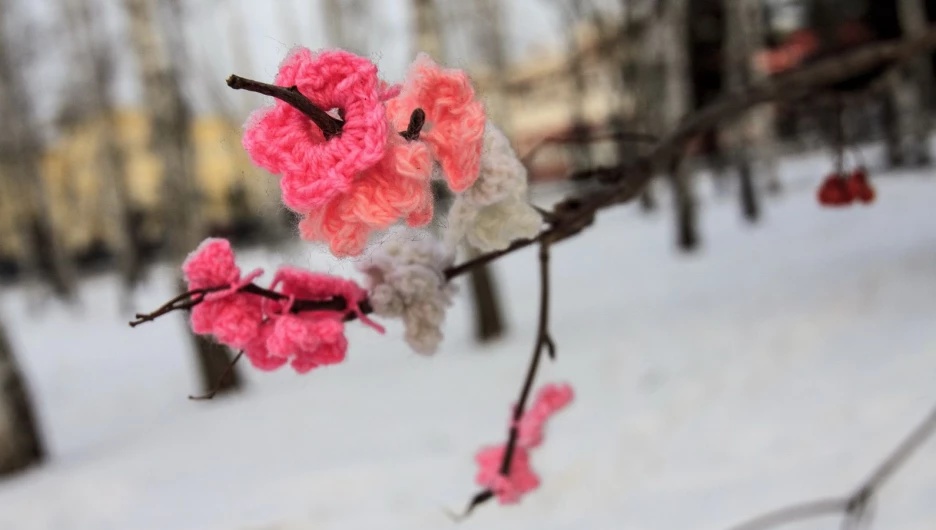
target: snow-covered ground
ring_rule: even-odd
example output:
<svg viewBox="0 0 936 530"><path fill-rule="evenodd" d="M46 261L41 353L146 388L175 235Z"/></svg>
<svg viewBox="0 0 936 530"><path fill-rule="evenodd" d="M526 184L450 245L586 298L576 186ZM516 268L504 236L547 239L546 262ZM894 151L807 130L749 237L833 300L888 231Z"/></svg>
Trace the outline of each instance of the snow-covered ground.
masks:
<svg viewBox="0 0 936 530"><path fill-rule="evenodd" d="M800 160L783 166L789 192L767 204L765 221L757 228L741 223L735 201L708 196L701 209L705 250L692 258L674 254L669 212L646 218L630 207L602 214L594 229L554 249L553 334L559 345L559 362L546 365L540 380L569 380L577 388L578 400L551 423L545 445L532 458L544 486L515 507L485 506L461 526L466 529L719 530L761 511L802 500L845 494L936 404L936 174L907 174L875 180L880 200L873 206L834 212L817 207L812 190L826 169L826 160ZM36 398L52 456L44 466L0 483L0 529L148 530L451 529L445 509L459 510L475 491L473 453L482 445L500 441L530 352L538 290L532 249L499 262L496 269L511 324L509 338L483 349L472 342L468 307L464 299L450 313L444 350L432 359L409 353L392 324L388 338L352 325L349 362L300 377L286 370L271 374L241 368L249 383L243 393L211 402L190 402L185 397L198 389L179 314L130 330L113 280L99 277L83 285L83 307L30 311L22 289L5 293L1 308ZM936 529L936 439L923 448L884 491L875 513L875 528L893 530ZM291 262L344 273L353 269L297 246L289 254L252 252L247 265ZM137 309L153 308L173 294L164 270L137 296ZM834 519L785 527L798 530L838 528Z"/></svg>

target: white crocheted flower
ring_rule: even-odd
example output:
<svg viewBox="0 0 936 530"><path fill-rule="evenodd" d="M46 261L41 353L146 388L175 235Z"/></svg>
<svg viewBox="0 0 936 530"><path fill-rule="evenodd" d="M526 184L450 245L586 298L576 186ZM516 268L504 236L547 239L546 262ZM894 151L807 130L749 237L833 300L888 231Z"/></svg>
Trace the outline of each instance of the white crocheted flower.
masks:
<svg viewBox="0 0 936 530"><path fill-rule="evenodd" d="M517 239L534 237L540 230L542 222L538 212L526 201L527 183L527 171L517 156L506 136L494 125L488 122L485 129L484 146L479 177L473 186L456 197L448 213L445 240L448 245L453 247L462 241L484 252L500 250L508 247L511 242Z"/></svg>
<svg viewBox="0 0 936 530"><path fill-rule="evenodd" d="M411 230L394 234L385 242L377 247L369 258L360 262L358 268L367 275L370 294L369 299L376 315L402 318L405 328L405 339L416 352L427 355L435 353L443 337L441 329L447 308L451 305L456 289L445 279L444 270L454 263L454 253L448 250L437 240L424 232Z"/></svg>

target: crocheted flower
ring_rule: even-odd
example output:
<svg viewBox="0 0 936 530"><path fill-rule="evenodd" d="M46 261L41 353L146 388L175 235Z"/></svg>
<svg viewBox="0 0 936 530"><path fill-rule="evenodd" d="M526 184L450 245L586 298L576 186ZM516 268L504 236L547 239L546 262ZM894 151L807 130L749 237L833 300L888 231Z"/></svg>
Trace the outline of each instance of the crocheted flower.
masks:
<svg viewBox="0 0 936 530"><path fill-rule="evenodd" d="M341 363L345 358L348 344L344 334L344 325L342 319L336 314L326 316L294 315L287 314L276 318L273 331L267 339L267 349L271 356L291 361L291 365L297 373L303 374L317 367Z"/></svg>
<svg viewBox="0 0 936 530"><path fill-rule="evenodd" d="M284 60L275 79L276 86L295 87L315 105L326 110L339 108L344 121L341 134L327 140L319 128L304 114L281 100L276 100L273 106L255 111L247 121L243 144L254 164L281 176L280 184L286 206L302 214L321 207L337 195L347 192L358 174L377 164L384 157L390 130L383 100L394 95L396 88L380 82L377 76L377 67L367 59L342 50L329 50L314 54L308 48L294 48Z"/></svg>
<svg viewBox="0 0 936 530"><path fill-rule="evenodd" d="M342 319L347 312L353 313L365 324L372 327L380 333L384 333L384 328L367 317L360 309L360 303L367 299L367 291L351 280L324 274L316 273L288 266L282 266L277 272L271 285L271 289L279 288L279 292L287 296L309 300L326 301L337 297L344 298L346 305L346 309L342 311L325 310L321 311L304 311L303 315L320 318L330 318L336 315Z"/></svg>
<svg viewBox="0 0 936 530"><path fill-rule="evenodd" d="M245 346L244 351L245 355L254 367L264 371L271 371L279 368L288 362L287 358L280 356L272 355L269 351L267 343L274 330L275 324L274 320L268 320L261 323L258 327L257 335Z"/></svg>
<svg viewBox="0 0 936 530"><path fill-rule="evenodd" d="M230 285L236 282L240 276L240 270L235 263L233 251L228 240L217 238L207 238L196 249L189 254L183 263L182 268L190 289L199 289Z"/></svg>
<svg viewBox="0 0 936 530"><path fill-rule="evenodd" d="M213 334L220 343L235 349L244 348L257 334L262 315L260 298L249 293L239 292L240 288L262 273L262 270L256 270L245 278L240 278L240 270L235 264L233 252L227 240L210 238L206 240L186 258L182 268L190 290L218 287L227 288L206 294L203 301L192 308L191 315L191 323L194 332L200 334Z"/></svg>
<svg viewBox="0 0 936 530"><path fill-rule="evenodd" d="M538 234L542 226L542 220L539 214L526 200L527 184L527 172L503 132L489 122L485 128L484 145L479 177L472 187L456 197L447 215L448 224L445 236L446 243L453 247L462 241L482 251L492 251L506 249L514 240L533 237Z"/></svg>
<svg viewBox="0 0 936 530"><path fill-rule="evenodd" d="M550 417L570 403L574 396L571 385L563 384L547 384L540 389L533 404L523 415L517 424L518 432L517 442L512 453L508 473L504 477L500 472L507 445L485 447L477 454L475 459L480 468L476 478L477 483L493 492L502 504L518 502L522 495L538 487L539 480L529 465L529 451L540 445L543 439L543 426Z"/></svg>
<svg viewBox="0 0 936 530"><path fill-rule="evenodd" d="M471 186L478 177L484 132L485 114L483 103L476 99L474 90L466 73L462 70L441 68L427 54L420 54L409 69L402 93L388 102L387 110L396 129L405 129L412 111L420 107L426 112L426 121L419 138L430 146L434 158L442 167L450 188L456 192L461 192Z"/></svg>
<svg viewBox="0 0 936 530"><path fill-rule="evenodd" d="M564 384L548 384L541 388L533 404L523 415L518 423L518 444L529 449L539 446L542 442L544 425L549 418L562 409L569 405L575 396L571 385Z"/></svg>
<svg viewBox="0 0 936 530"><path fill-rule="evenodd" d="M384 230L401 219L405 219L410 226L425 226L432 218L433 198L429 179L432 167L428 148L420 142L409 142L394 132L389 140L386 155L374 166L364 172L356 179L347 193L337 197L325 206L306 215L299 225L301 237L306 240L327 242L332 253L338 257L357 256L363 251L371 234L378 230Z"/></svg>
<svg viewBox="0 0 936 530"><path fill-rule="evenodd" d="M192 328L198 334L213 334L218 341L233 348L242 350L253 365L262 370L274 370L289 362L297 372L304 373L320 366L339 363L344 360L348 345L344 332L344 321L351 313L364 323L383 333L384 329L366 316L360 307L368 293L353 281L290 267L282 267L275 276L269 290L276 291L279 295L245 292L241 290L263 271L258 270L244 278L240 277L230 245L226 240L209 239L188 257L183 267L191 288L220 287L224 289L211 292L192 308ZM298 299L307 302L331 302L340 299L343 304L332 309L292 311Z"/></svg>
<svg viewBox="0 0 936 530"><path fill-rule="evenodd" d="M370 294L369 300L375 314L387 317L401 317L405 327L405 338L415 352L427 355L435 353L443 337L441 330L447 308L451 305L455 287L446 281L444 270L454 262L454 254L450 252L438 241L427 234L406 231L399 235L395 235L376 249L372 255L358 264L358 268L367 275Z"/></svg>
<svg viewBox="0 0 936 530"><path fill-rule="evenodd" d="M501 464L507 445L499 445L484 448L476 454L475 460L479 467L476 477L476 481L479 485L492 491L497 497L501 504L510 504L517 503L523 495L537 488L540 484L540 480L530 467L528 450L520 446L515 447L512 455L509 473L504 477L500 472Z"/></svg>

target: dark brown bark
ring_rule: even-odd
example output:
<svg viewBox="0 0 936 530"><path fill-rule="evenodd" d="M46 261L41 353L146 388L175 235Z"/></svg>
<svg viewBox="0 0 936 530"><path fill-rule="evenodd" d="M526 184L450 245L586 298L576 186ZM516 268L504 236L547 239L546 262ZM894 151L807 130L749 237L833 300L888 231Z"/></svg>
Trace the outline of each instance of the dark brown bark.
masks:
<svg viewBox="0 0 936 530"><path fill-rule="evenodd" d="M760 218L760 203L758 198L753 176L751 160L747 157L740 154L737 161L737 167L739 174L739 188L741 209L744 219L752 223L756 223Z"/></svg>
<svg viewBox="0 0 936 530"><path fill-rule="evenodd" d="M691 184L691 175L684 161L680 160L670 166L669 177L673 188L674 210L676 218L676 239L679 250L683 252L690 253L698 249L700 244L700 239L697 226L697 207Z"/></svg>
<svg viewBox="0 0 936 530"><path fill-rule="evenodd" d="M22 374L15 359L13 350L2 323L0 323L0 406L3 410L0 416L6 421L0 421L0 476L19 471L41 461L45 455L45 451L34 413L33 405Z"/></svg>
<svg viewBox="0 0 936 530"><path fill-rule="evenodd" d="M471 299L474 310L475 336L478 341L483 343L499 338L505 333L506 329L496 282L489 266L482 266L471 271L470 280L472 295Z"/></svg>

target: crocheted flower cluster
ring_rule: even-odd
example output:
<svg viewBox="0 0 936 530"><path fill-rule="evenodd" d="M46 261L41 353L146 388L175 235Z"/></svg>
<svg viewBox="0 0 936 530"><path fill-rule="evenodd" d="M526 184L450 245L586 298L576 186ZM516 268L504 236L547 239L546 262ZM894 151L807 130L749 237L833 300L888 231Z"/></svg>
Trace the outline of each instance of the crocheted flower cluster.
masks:
<svg viewBox="0 0 936 530"><path fill-rule="evenodd" d="M358 268L366 275L370 296L369 300L375 314L386 317L402 318L405 328L405 339L414 351L426 355L434 354L443 338L441 329L447 309L451 304L457 288L447 281L444 270L454 264L454 253L428 234L406 231L400 234L393 234L387 241L376 247L372 255L358 263Z"/></svg>
<svg viewBox="0 0 936 530"><path fill-rule="evenodd" d="M445 234L446 243L453 246L463 241L482 251L492 251L505 249L516 239L533 237L540 231L542 224L541 215L526 201L527 187L527 170L517 156L508 139L500 129L488 122L485 127L483 151L478 178L472 186L456 197L448 213L448 227Z"/></svg>
<svg viewBox="0 0 936 530"><path fill-rule="evenodd" d="M268 292L275 293L275 298L247 290L253 280L263 273L259 269L242 278L229 242L224 239L209 238L188 256L182 267L190 291L210 290L191 311L191 323L194 333L214 336L217 341L234 349L242 350L253 365L262 370L275 370L288 362L297 373L305 373L317 367L340 363L345 359L348 344L344 334L344 321L349 314L353 314L366 324L383 333L383 328L369 319L360 309L359 304L366 299L366 291L352 281L290 267L281 267L276 274ZM345 301L345 310L292 311L296 300L325 302L339 297Z"/></svg>
<svg viewBox="0 0 936 530"><path fill-rule="evenodd" d="M542 444L544 425L548 419L571 402L574 396L573 389L569 384L547 384L540 389L534 402L515 425L518 431L517 442L512 454L508 473L504 476L501 471L504 454L507 448L506 444L485 447L474 457L479 469L475 482L494 493L501 504L518 503L522 496L537 488L540 482L539 478L530 466L530 451Z"/></svg>
<svg viewBox="0 0 936 530"><path fill-rule="evenodd" d="M280 184L285 205L304 216L298 229L305 240L327 242L333 254L340 257L360 255L374 231L385 229L403 219L411 227L426 226L434 215L430 181L434 161L445 168L451 189L461 192L477 180L485 116L483 104L477 99L465 72L442 68L423 55L413 64L404 86L389 85L378 78L377 67L370 60L342 50L327 50L316 54L305 48L296 48L283 60L274 84L295 88L317 106L327 111L337 109L344 122L340 134L328 139L309 118L286 102L277 99L272 107L257 110L248 120L242 143L255 164L281 177ZM405 129L415 108L423 108L427 117L419 141L406 141L396 131Z"/></svg>

